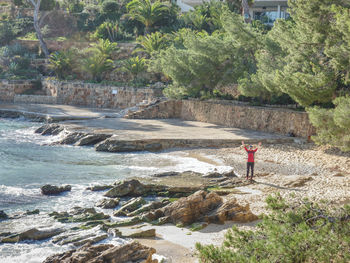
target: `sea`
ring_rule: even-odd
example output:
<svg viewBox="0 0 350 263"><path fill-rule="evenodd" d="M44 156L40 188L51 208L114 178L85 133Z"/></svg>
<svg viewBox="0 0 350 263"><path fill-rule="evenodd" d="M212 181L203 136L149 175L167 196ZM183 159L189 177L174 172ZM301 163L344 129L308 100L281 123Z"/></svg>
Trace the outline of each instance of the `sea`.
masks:
<svg viewBox="0 0 350 263"><path fill-rule="evenodd" d="M40 229L62 227L62 224L52 219L48 214L53 211L66 211L75 206L86 207L93 207L96 202L103 198L101 193L85 190L89 186L107 184L130 177L146 177L156 173L171 171L192 171L206 173L214 170L225 171L231 169L218 161L219 165L214 165L189 156L185 151L177 150L155 153L146 152L132 153L109 153L97 152L91 147L84 147L53 145L54 142L60 140L59 136L42 136L33 132L42 124L23 119L0 119L0 209L10 216L39 208L40 214L23 217L11 220L0 221L0 233L24 231L35 227ZM49 240L35 242L27 241L14 244L0 244L0 263L34 263L41 262L50 255L63 252L73 247L67 245L61 246L53 243ZM69 184L73 187L71 191L58 196L43 196L40 191L40 187L46 184L61 185ZM118 244L124 242L119 238L111 237L103 242ZM111 211L104 210L105 213L111 213Z"/></svg>

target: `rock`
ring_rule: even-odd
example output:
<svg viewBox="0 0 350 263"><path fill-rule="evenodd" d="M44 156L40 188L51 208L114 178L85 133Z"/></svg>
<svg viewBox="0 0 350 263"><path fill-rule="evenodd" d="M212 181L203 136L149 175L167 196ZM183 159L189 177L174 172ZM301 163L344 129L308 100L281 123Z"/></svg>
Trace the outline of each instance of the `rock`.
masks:
<svg viewBox="0 0 350 263"><path fill-rule="evenodd" d="M146 203L145 199L141 197L137 197L139 198L134 198L125 203L121 208L114 213L114 216L127 216L127 214L134 211L139 208Z"/></svg>
<svg viewBox="0 0 350 263"><path fill-rule="evenodd" d="M223 201L221 197L214 193L208 193L204 191L199 191L187 197L180 199L162 208L164 215L169 217L174 225L180 224L185 225L189 225L197 221L200 221L203 217L205 215L216 208L221 205Z"/></svg>
<svg viewBox="0 0 350 263"><path fill-rule="evenodd" d="M161 173L152 175L152 177L163 177L176 176L180 174L179 172L165 172Z"/></svg>
<svg viewBox="0 0 350 263"><path fill-rule="evenodd" d="M313 180L313 178L309 176L310 177L301 177L296 180L294 180L285 184L284 185L284 186L293 187L301 187L305 185L307 181L308 182Z"/></svg>
<svg viewBox="0 0 350 263"><path fill-rule="evenodd" d="M39 230L35 228L34 228L24 232L10 236L6 237L2 239L2 243L15 243L26 240L43 240L52 237L61 233L65 231L61 229L43 230Z"/></svg>
<svg viewBox="0 0 350 263"><path fill-rule="evenodd" d="M87 135L85 133L77 132L71 132L58 142L56 143L58 144L67 145L71 145L75 143L85 136Z"/></svg>
<svg viewBox="0 0 350 263"><path fill-rule="evenodd" d="M112 209L116 207L116 205L117 207L120 201L120 198L116 198L114 199L104 199L100 201L95 205L98 207L100 207L106 209Z"/></svg>
<svg viewBox="0 0 350 263"><path fill-rule="evenodd" d="M203 175L203 177L208 178L218 178L227 177L231 178L238 177L236 173L235 174L234 170L231 170L231 171L223 173L220 173L216 171Z"/></svg>
<svg viewBox="0 0 350 263"><path fill-rule="evenodd" d="M152 238L156 236L156 230L154 229L150 229L146 230L138 230L133 232L133 233L125 235L122 235L122 237L129 238Z"/></svg>
<svg viewBox="0 0 350 263"><path fill-rule="evenodd" d="M72 211L64 212L53 212L48 215L52 217L60 222L84 222L100 220L108 219L111 217L110 216L103 213L97 213L95 209L93 208L86 208L76 207L71 210Z"/></svg>
<svg viewBox="0 0 350 263"><path fill-rule="evenodd" d="M340 172L333 174L333 177L344 177L344 174Z"/></svg>
<svg viewBox="0 0 350 263"><path fill-rule="evenodd" d="M4 220L8 219L8 215L2 210L0 210L0 221L3 220Z"/></svg>
<svg viewBox="0 0 350 263"><path fill-rule="evenodd" d="M105 134L91 134L87 135L78 140L74 145L77 146L85 146L94 145L102 141L103 141L112 136L113 135Z"/></svg>
<svg viewBox="0 0 350 263"><path fill-rule="evenodd" d="M182 198L162 208L148 213L143 216L143 220L153 221L158 220L157 224L161 224L170 222L176 225L189 225L195 222L205 221L209 223L222 223L226 221L248 222L257 220L257 217L250 212L249 205L243 207L238 204L234 198L224 203L222 198L214 192L208 192L201 190L185 198Z"/></svg>
<svg viewBox="0 0 350 263"><path fill-rule="evenodd" d="M108 234L101 234L103 235L98 235L94 237L77 241L72 244L75 246L81 246L88 243L90 244L94 244L99 242L107 238L108 238Z"/></svg>
<svg viewBox="0 0 350 263"><path fill-rule="evenodd" d="M39 127L36 131L35 129L35 133L40 133L42 135L57 135L65 129L58 124L48 124L41 127Z"/></svg>
<svg viewBox="0 0 350 263"><path fill-rule="evenodd" d="M152 210L161 208L169 204L170 203L169 199L164 199L161 201L155 201L148 204L146 204L136 210L132 212L127 214L127 216L135 216Z"/></svg>
<svg viewBox="0 0 350 263"><path fill-rule="evenodd" d="M113 186L111 185L96 185L94 186L85 188L87 189L85 190L97 191L101 191L113 188Z"/></svg>
<svg viewBox="0 0 350 263"><path fill-rule="evenodd" d="M36 209L31 211L27 210L25 213L25 215L35 215L40 213L39 209Z"/></svg>
<svg viewBox="0 0 350 263"><path fill-rule="evenodd" d="M41 187L41 191L43 195L57 195L63 192L67 191L71 191L71 186L69 185L63 186L57 187L59 186L49 185L49 184Z"/></svg>
<svg viewBox="0 0 350 263"><path fill-rule="evenodd" d="M259 219L258 218L258 217L251 212L248 203L246 206L242 206L238 204L236 199L234 198L230 198L232 199L227 200L219 207L204 217L204 221L208 223L224 224L226 220L227 221L232 221L242 223L251 222Z"/></svg>
<svg viewBox="0 0 350 263"><path fill-rule="evenodd" d="M112 223L104 223L102 227L103 230L107 231L111 228L113 228L125 226L129 226L137 224L143 222L143 219L141 217L137 216L129 218L128 218L125 220L119 221Z"/></svg>
<svg viewBox="0 0 350 263"><path fill-rule="evenodd" d="M102 244L93 246L88 244L78 249L71 250L60 254L56 254L51 256L46 259L43 263L107 263L118 263L135 262L139 262L142 260L151 260L153 254L156 252L155 249L144 246L137 242L132 242L119 246L115 246L111 244Z"/></svg>
<svg viewBox="0 0 350 263"><path fill-rule="evenodd" d="M156 195L163 196L180 197L187 196L201 189L200 187L169 187L164 185L148 184L144 184L133 178L132 180L117 182L113 188L108 191L104 196L113 198L118 197L123 197L127 196L132 197L137 197L147 195Z"/></svg>

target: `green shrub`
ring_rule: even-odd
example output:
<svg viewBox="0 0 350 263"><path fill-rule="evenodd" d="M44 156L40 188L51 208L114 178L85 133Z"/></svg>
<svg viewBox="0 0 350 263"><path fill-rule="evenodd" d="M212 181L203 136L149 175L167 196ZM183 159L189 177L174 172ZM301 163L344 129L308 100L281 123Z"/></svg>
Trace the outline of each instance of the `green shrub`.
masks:
<svg viewBox="0 0 350 263"><path fill-rule="evenodd" d="M12 41L15 37L15 35L12 29L8 24L9 23L1 23L0 26L0 45L2 46L7 44Z"/></svg>
<svg viewBox="0 0 350 263"><path fill-rule="evenodd" d="M137 57L133 57L126 60L122 63L122 68L121 66L120 71L126 72L131 78L134 82L139 82L144 80L145 74L147 70L146 59L135 56Z"/></svg>
<svg viewBox="0 0 350 263"><path fill-rule="evenodd" d="M257 225L256 230L240 230L235 226L226 234L224 244L220 247L216 247L212 245L204 246L200 244L196 244L201 262L206 263L230 263L234 262L239 263L261 262L272 263L307 263L311 262L334 263L349 262L350 258L350 206L345 206L340 209L331 210L324 204L318 204L307 201L299 201L283 206L279 206L272 210L270 215L263 217L262 222ZM275 197L271 196L268 202L276 203L285 202L279 196ZM274 197L278 199L273 201Z"/></svg>
<svg viewBox="0 0 350 263"><path fill-rule="evenodd" d="M54 9L56 7L57 3L55 0L42 0L40 6L40 10L43 11L50 11Z"/></svg>
<svg viewBox="0 0 350 263"><path fill-rule="evenodd" d="M49 67L49 68L53 70L57 78L61 79L65 79L70 75L72 74L74 59L74 55L72 51L68 50L66 51L58 51L50 55L49 62L50 62Z"/></svg>
<svg viewBox="0 0 350 263"><path fill-rule="evenodd" d="M113 70L113 62L112 60L107 58L96 52L86 57L81 60L82 71L90 75L92 81L100 82L102 81L104 76L109 72Z"/></svg>
<svg viewBox="0 0 350 263"><path fill-rule="evenodd" d="M122 40L129 40L133 39L133 36L125 31L123 28L118 22L106 21L97 28L94 34L95 39L96 38L103 39L107 39L112 42L114 42Z"/></svg>

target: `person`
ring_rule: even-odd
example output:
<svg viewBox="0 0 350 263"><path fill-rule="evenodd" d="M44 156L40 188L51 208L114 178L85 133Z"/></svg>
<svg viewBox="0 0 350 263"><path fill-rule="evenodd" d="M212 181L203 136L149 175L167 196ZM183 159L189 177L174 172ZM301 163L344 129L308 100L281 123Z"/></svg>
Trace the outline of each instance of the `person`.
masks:
<svg viewBox="0 0 350 263"><path fill-rule="evenodd" d="M249 177L249 171L251 171L251 175L250 179L251 181L253 180L254 170L254 165L255 161L254 156L258 148L253 149L253 145L249 145L249 150L244 143L244 141L242 141L242 144L244 148L248 154L247 165L247 171L246 178L248 181ZM261 146L261 142L258 143L259 147Z"/></svg>

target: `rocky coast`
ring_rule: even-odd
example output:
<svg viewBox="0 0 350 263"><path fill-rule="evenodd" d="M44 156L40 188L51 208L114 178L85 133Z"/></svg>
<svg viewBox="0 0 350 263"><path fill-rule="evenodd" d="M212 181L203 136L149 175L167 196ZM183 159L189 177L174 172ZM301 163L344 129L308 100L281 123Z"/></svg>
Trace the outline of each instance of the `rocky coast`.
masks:
<svg viewBox="0 0 350 263"><path fill-rule="evenodd" d="M118 132L111 123L116 119L100 116L85 127L86 120L67 120L63 122L43 125L36 129L36 134L55 138L50 145L92 146L99 151L116 152L155 151L171 150L199 160L204 163L216 164L220 163L231 167L230 171L212 171L208 173L171 171L143 176L130 176L126 179L107 184L97 184L87 187L84 193L94 192L98 194L94 205L89 207L73 206L48 212L36 210L13 213L0 212L0 220L5 230L0 232L1 244L22 244L47 241L61 248L61 252L46 258L45 263L58 262L197 262L194 246L196 242L218 245L222 243L225 232L235 224L243 229L254 229L260 215L267 213L265 200L270 194L278 192L288 200L294 198L308 198L317 202L323 200L333 205L340 205L350 203L350 155L342 153L330 148L317 146L304 140L250 132L232 135L233 139L223 130L219 130L214 139L209 139L205 133L201 139L172 137L165 131L166 137L159 140L148 133L148 140L134 139L141 133L135 132L128 135L128 143L121 144L118 138L139 127L132 127ZM256 154L256 174L253 182L245 180L245 151L238 145L242 139L253 143L261 140L263 145ZM63 182L61 185L41 185L41 193L48 196L55 195L75 194L77 189ZM7 231L7 226L17 224L21 219L30 222L38 222L44 219L46 223L21 226L15 231ZM153 133L155 128L147 126Z"/></svg>

